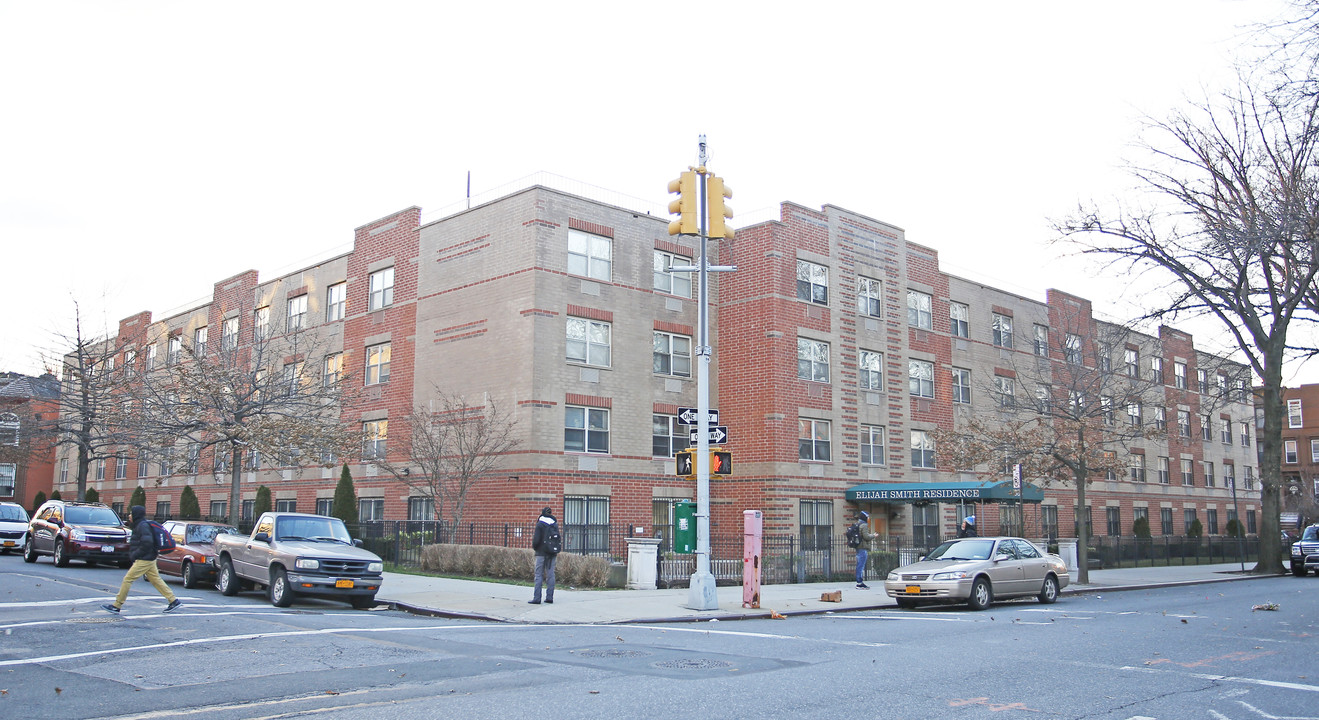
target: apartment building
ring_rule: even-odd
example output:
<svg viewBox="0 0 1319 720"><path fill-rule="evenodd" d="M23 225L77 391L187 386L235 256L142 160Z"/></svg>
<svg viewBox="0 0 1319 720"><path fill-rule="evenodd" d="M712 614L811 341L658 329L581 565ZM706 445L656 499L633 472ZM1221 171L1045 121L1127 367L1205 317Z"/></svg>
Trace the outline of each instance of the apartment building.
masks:
<svg viewBox="0 0 1319 720"><path fill-rule="evenodd" d="M49 374L36 377L10 372L0 373L0 501L15 502L31 510L37 493L48 495L52 492L52 479L55 469L55 448L48 433L44 432L59 411L60 385L58 379Z"/></svg>
<svg viewBox="0 0 1319 720"><path fill-rule="evenodd" d="M266 282L250 271L216 282L210 302L161 320L142 313L122 321L118 341L140 362L176 362L181 345L213 347L297 328L319 337L326 372L350 372L362 389L342 420L363 430L363 456L349 459L364 519L433 519L434 505L424 493L382 472L377 459L400 463L408 413L432 404L438 393L461 395L474 408L494 403L514 411L517 446L501 458L495 475L472 489L465 520L529 519L544 505L560 508L570 527L624 526L645 535L671 522L673 502L695 498L694 482L674 475L673 453L689 444L677 408L696 406L696 306L693 277L666 268L693 263L698 251L694 239L667 235L667 218L537 185L427 223L415 206L357 227L351 252ZM991 469L956 470L940 456L933 431L953 427L999 400L983 389L1015 364L1061 360L1074 327L1098 327L1087 301L1053 290L1042 303L941 272L937 250L908 242L901 228L832 206L816 210L784 202L778 220L740 228L735 239L709 244L719 263L739 269L711 276L712 403L730 430L735 472L710 481L713 534L739 535L743 509L762 509L767 533L816 538L838 534L857 509L868 509L879 532L927 539L951 532L963 516L976 512L990 532L1004 522L1031 536L1071 536L1077 513L1073 489L1032 479L1010 493ZM1197 518L1210 534L1221 533L1232 509L1228 480L1241 475L1238 501L1251 532L1258 509L1248 401L1202 402L1231 392L1244 370L1195 349L1191 337L1170 327L1110 350L1110 362L1125 363L1133 351L1142 376L1161 370L1163 400L1138 412L1175 430L1131 450L1154 470L1095 482L1087 502L1094 531L1130 535L1133 519L1146 515L1155 533L1180 534ZM107 502L122 503L141 484L157 514L169 514L189 484L212 515L227 512L229 478L204 451L184 469L127 461L121 473L91 482ZM339 466L261 458L242 475L245 513L260 484L269 487L279 509L328 511Z"/></svg>
<svg viewBox="0 0 1319 720"><path fill-rule="evenodd" d="M1284 510L1284 527L1293 528L1302 519L1313 521L1319 501L1319 384L1309 384L1294 388L1284 388L1283 395L1286 411L1286 420L1282 429L1283 447L1282 469Z"/></svg>

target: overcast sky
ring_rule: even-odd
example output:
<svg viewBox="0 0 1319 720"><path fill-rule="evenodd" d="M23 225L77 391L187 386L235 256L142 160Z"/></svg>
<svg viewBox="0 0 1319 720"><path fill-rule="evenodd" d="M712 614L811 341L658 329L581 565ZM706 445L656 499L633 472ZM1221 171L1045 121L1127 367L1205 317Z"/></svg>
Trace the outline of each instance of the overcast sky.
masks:
<svg viewBox="0 0 1319 720"><path fill-rule="evenodd" d="M415 203L430 221L462 205L469 170L474 193L507 188L542 171L619 194L626 206L663 213L667 181L695 161L697 135L709 136L712 168L734 188L735 224L776 217L779 202L836 205L904 228L909 240L939 249L944 270L1041 300L1049 286L1083 295L1112 316L1130 315L1142 298L1121 279L1099 277L1087 260L1059 259L1048 224L1085 200L1126 196L1132 183L1122 170L1145 114L1156 117L1231 81L1231 63L1252 41L1248 26L1278 18L1282 0L1194 0L988 3L566 2L20 2L0 1L0 371L39 373L58 333L69 333L76 300L95 333L115 328L120 318L148 309L157 319L207 298L215 281L251 268L265 280L342 252L351 246L353 228ZM1319 382L1318 363L1287 376L1288 383ZM1225 347L1209 328L1194 328L1198 346Z"/></svg>

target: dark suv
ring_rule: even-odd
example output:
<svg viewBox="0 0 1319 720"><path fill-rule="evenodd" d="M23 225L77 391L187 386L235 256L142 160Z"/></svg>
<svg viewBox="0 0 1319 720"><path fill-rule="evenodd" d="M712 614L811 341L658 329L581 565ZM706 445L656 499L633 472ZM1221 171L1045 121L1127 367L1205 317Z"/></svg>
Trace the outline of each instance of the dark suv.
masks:
<svg viewBox="0 0 1319 720"><path fill-rule="evenodd" d="M30 520L24 552L24 561L34 563L39 555L51 555L56 566L66 567L70 559L84 560L89 565L114 562L121 567L129 567L129 531L112 509L101 503L68 502L61 500L49 500L40 507Z"/></svg>
<svg viewBox="0 0 1319 720"><path fill-rule="evenodd" d="M1303 531L1301 535L1292 545L1290 552L1290 564L1292 574L1299 577L1305 576L1309 570L1315 571L1319 576L1319 524L1307 526Z"/></svg>

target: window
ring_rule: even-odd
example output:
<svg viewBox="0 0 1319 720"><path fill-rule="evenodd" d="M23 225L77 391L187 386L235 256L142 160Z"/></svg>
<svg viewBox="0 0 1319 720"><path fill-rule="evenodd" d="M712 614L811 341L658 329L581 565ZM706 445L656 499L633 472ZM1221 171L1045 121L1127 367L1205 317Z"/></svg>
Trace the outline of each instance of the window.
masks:
<svg viewBox="0 0 1319 720"><path fill-rule="evenodd" d="M957 368L952 368L952 388L953 402L967 404L971 402L971 372L969 369Z"/></svg>
<svg viewBox="0 0 1319 720"><path fill-rule="evenodd" d="M829 347L828 343L802 338L798 338L797 344L798 348L798 379L829 383Z"/></svg>
<svg viewBox="0 0 1319 720"><path fill-rule="evenodd" d="M1010 408L1015 407L1015 381L1013 378L997 375L995 377L995 389L998 400L998 403L1001 408Z"/></svg>
<svg viewBox="0 0 1319 720"><path fill-rule="evenodd" d="M1104 424L1111 426L1115 424L1114 400L1112 396L1101 396L1100 401L1102 415Z"/></svg>
<svg viewBox="0 0 1319 720"><path fill-rule="evenodd" d="M1082 360L1082 340L1080 336L1076 334L1068 333L1065 337L1064 354L1066 363L1077 365L1081 364Z"/></svg>
<svg viewBox="0 0 1319 720"><path fill-rule="evenodd" d="M1098 355L1098 361L1099 369L1106 374L1112 371L1112 344L1100 342L1099 346Z"/></svg>
<svg viewBox="0 0 1319 720"><path fill-rule="evenodd" d="M909 394L917 397L934 398L933 363L924 360L909 360Z"/></svg>
<svg viewBox="0 0 1319 720"><path fill-rule="evenodd" d="M1132 378L1139 378L1139 353L1136 349L1126 348L1124 354L1124 361L1127 375Z"/></svg>
<svg viewBox="0 0 1319 720"><path fill-rule="evenodd" d="M1235 398L1237 402L1245 403L1250 401L1245 379L1238 379L1234 381L1235 393Z"/></svg>
<svg viewBox="0 0 1319 720"><path fill-rule="evenodd" d="M885 465L885 428L881 426L862 425L860 429L860 460L863 465Z"/></svg>
<svg viewBox="0 0 1319 720"><path fill-rule="evenodd" d="M1174 361L1174 384L1177 389L1187 389L1187 363Z"/></svg>
<svg viewBox="0 0 1319 720"><path fill-rule="evenodd" d="M1203 466L1205 482L1205 487L1215 487L1216 484L1214 463L1211 461L1204 461L1202 464Z"/></svg>
<svg viewBox="0 0 1319 720"><path fill-rule="evenodd" d="M610 497L574 496L564 496L563 532L564 549L587 554L608 555L609 547Z"/></svg>
<svg viewBox="0 0 1319 720"><path fill-rule="evenodd" d="M1105 507L1106 513L1107 534L1110 536L1121 536L1121 526L1120 507Z"/></svg>
<svg viewBox="0 0 1319 720"><path fill-rule="evenodd" d="M969 306L962 303L950 302L950 319L951 333L954 337L969 338Z"/></svg>
<svg viewBox="0 0 1319 720"><path fill-rule="evenodd" d="M168 501L157 501L156 504L154 519L158 521L169 519L171 516L171 503Z"/></svg>
<svg viewBox="0 0 1319 720"><path fill-rule="evenodd" d="M1205 532L1209 535L1219 535L1218 518L1217 509L1210 508L1206 510L1206 525Z"/></svg>
<svg viewBox="0 0 1319 720"><path fill-rule="evenodd" d="M1166 431L1167 427L1167 419L1166 408L1162 407L1156 407L1154 411L1155 416L1154 421L1155 428L1160 431Z"/></svg>
<svg viewBox="0 0 1319 720"><path fill-rule="evenodd" d="M1127 412L1129 420L1129 424L1133 427L1138 427L1142 424L1141 409L1141 404L1138 402L1132 402L1127 404Z"/></svg>
<svg viewBox="0 0 1319 720"><path fill-rule="evenodd" d="M1226 398L1227 394L1227 376L1221 373L1216 375L1215 382L1216 380L1216 388L1217 392L1220 397Z"/></svg>
<svg viewBox="0 0 1319 720"><path fill-rule="evenodd" d="M992 339L993 345L1000 347L1009 349L1013 347L1012 317L996 313L993 313L991 319Z"/></svg>
<svg viewBox="0 0 1319 720"><path fill-rule="evenodd" d="M20 425L17 414L11 413L4 413L0 415L0 445L18 446L19 442L19 431Z"/></svg>
<svg viewBox="0 0 1319 720"><path fill-rule="evenodd" d="M1197 521L1197 512L1195 508L1184 508L1184 532L1188 533L1192 527Z"/></svg>
<svg viewBox="0 0 1319 720"><path fill-rule="evenodd" d="M214 451L213 458L214 473L218 475L225 474L229 471L229 465L232 455L232 450L230 445L217 445Z"/></svg>
<svg viewBox="0 0 1319 720"><path fill-rule="evenodd" d="M1251 466L1245 466L1243 471L1244 473L1244 477L1245 489L1250 490L1254 490L1254 468Z"/></svg>
<svg viewBox="0 0 1319 720"><path fill-rule="evenodd" d="M68 482L69 461L68 458L61 458L60 461L59 478L59 482L63 484Z"/></svg>
<svg viewBox="0 0 1319 720"><path fill-rule="evenodd" d="M301 330L305 327L305 319L307 311L307 295L303 295L291 298L287 301L287 321L286 325L288 332L293 332Z"/></svg>
<svg viewBox="0 0 1319 720"><path fill-rule="evenodd" d="M1311 455L1312 459L1311 462L1315 464L1319 464L1319 439L1311 439L1310 443Z"/></svg>
<svg viewBox="0 0 1319 720"><path fill-rule="evenodd" d="M326 322L332 322L344 319L345 315L346 295L346 282L340 282L327 287L326 294Z"/></svg>
<svg viewBox="0 0 1319 720"><path fill-rule="evenodd" d="M1133 526L1136 521L1144 520L1148 528L1149 516L1148 507L1133 507Z"/></svg>
<svg viewBox="0 0 1319 720"><path fill-rule="evenodd" d="M182 348L182 342L181 337L177 336L169 337L168 344L167 363L171 365L176 364L181 360Z"/></svg>
<svg viewBox="0 0 1319 720"><path fill-rule="evenodd" d="M106 460L103 458L97 460L94 467L95 473L95 480L100 481L105 480L106 464Z"/></svg>
<svg viewBox="0 0 1319 720"><path fill-rule="evenodd" d="M1057 506L1050 505L1040 506L1040 517L1043 533L1050 541L1059 538Z"/></svg>
<svg viewBox="0 0 1319 720"><path fill-rule="evenodd" d="M122 480L127 478L127 473L128 457L120 455L115 458L115 479Z"/></svg>
<svg viewBox="0 0 1319 720"><path fill-rule="evenodd" d="M801 545L803 550L817 550L830 548L833 529L832 512L832 503L828 501L801 500L799 504L799 522Z"/></svg>
<svg viewBox="0 0 1319 720"><path fill-rule="evenodd" d="M7 497L13 497L16 489L16 477L17 465L13 463L0 463L0 496Z"/></svg>
<svg viewBox="0 0 1319 720"><path fill-rule="evenodd" d="M605 367L609 367L611 360L611 323L572 317L568 317L566 321L566 361Z"/></svg>
<svg viewBox="0 0 1319 720"><path fill-rule="evenodd" d="M1146 482L1146 460L1144 454L1133 454L1131 457L1130 474L1130 478L1132 482Z"/></svg>
<svg viewBox="0 0 1319 720"><path fill-rule="evenodd" d="M228 517L227 506L227 502L222 500L217 501L210 501L208 513L208 517L220 521L227 521Z"/></svg>
<svg viewBox="0 0 1319 720"><path fill-rule="evenodd" d="M1286 464L1298 464L1298 444L1296 440L1284 440L1284 455Z"/></svg>
<svg viewBox="0 0 1319 720"><path fill-rule="evenodd" d="M579 452L609 454L609 411L605 409L574 406L565 406L565 452Z"/></svg>
<svg viewBox="0 0 1319 720"><path fill-rule="evenodd" d="M383 459L386 457L388 420L364 421L362 425L363 435L363 460L369 460Z"/></svg>
<svg viewBox="0 0 1319 720"><path fill-rule="evenodd" d="M1047 357L1049 353L1048 336L1048 330L1047 326L1037 324L1033 326L1034 342L1034 354L1038 356Z"/></svg>
<svg viewBox="0 0 1319 720"><path fill-rule="evenodd" d="M249 448L243 460L245 469L252 471L261 470L261 454L259 450L255 448Z"/></svg>
<svg viewBox="0 0 1319 720"><path fill-rule="evenodd" d="M1161 533L1163 535L1172 535L1173 531L1172 508L1165 507L1160 509Z"/></svg>
<svg viewBox="0 0 1319 720"><path fill-rule="evenodd" d="M1227 418L1221 418L1220 439L1223 444L1232 444L1232 429L1230 420Z"/></svg>
<svg viewBox="0 0 1319 720"><path fill-rule="evenodd" d="M434 499L430 497L408 497L408 520L413 521L433 521L436 519Z"/></svg>
<svg viewBox="0 0 1319 720"><path fill-rule="evenodd" d="M933 434L923 430L911 430L910 436L911 464L913 468L935 469L935 446Z"/></svg>
<svg viewBox="0 0 1319 720"><path fill-rule="evenodd" d="M661 251L655 249L653 267L653 289L661 292L686 298L692 297L692 282L691 273L685 272L670 272L669 268L673 266L691 266L693 261L689 258Z"/></svg>
<svg viewBox="0 0 1319 720"><path fill-rule="evenodd" d="M189 443L186 449L184 460L185 464L183 468L183 474L195 475L198 471L200 460L201 447L199 443Z"/></svg>
<svg viewBox="0 0 1319 720"><path fill-rule="evenodd" d="M941 536L940 520L937 505L933 503L926 505L911 505L913 541L914 547L932 548L939 544Z"/></svg>
<svg viewBox="0 0 1319 720"><path fill-rule="evenodd" d="M374 522L384 520L384 502L383 498L359 498L358 516L359 522Z"/></svg>
<svg viewBox="0 0 1319 720"><path fill-rule="evenodd" d="M1048 385L1038 385L1035 389L1036 406L1037 412L1046 414L1052 412L1053 407L1052 396L1052 388Z"/></svg>
<svg viewBox="0 0 1319 720"><path fill-rule="evenodd" d="M1181 459L1180 464L1182 483L1185 486L1194 486L1193 461L1189 459Z"/></svg>
<svg viewBox="0 0 1319 720"><path fill-rule="evenodd" d="M389 381L390 373L391 343L384 343L366 348L365 386L385 383Z"/></svg>
<svg viewBox="0 0 1319 720"><path fill-rule="evenodd" d="M136 459L137 461L137 477L140 478L146 477L150 475L150 464L147 456L143 454L139 454Z"/></svg>
<svg viewBox="0 0 1319 720"><path fill-rule="evenodd" d="M679 424L676 416L652 414L652 457L673 457L677 452L690 446L688 426Z"/></svg>
<svg viewBox="0 0 1319 720"><path fill-rule="evenodd" d="M1166 457L1160 457L1158 460L1158 482L1165 485L1170 483L1170 468L1169 459Z"/></svg>
<svg viewBox="0 0 1319 720"><path fill-rule="evenodd" d="M828 269L824 266L798 259L796 285L797 299L818 304L828 304Z"/></svg>
<svg viewBox="0 0 1319 720"><path fill-rule="evenodd" d="M145 347L145 369L149 371L156 368L157 347L154 343Z"/></svg>
<svg viewBox="0 0 1319 720"><path fill-rule="evenodd" d="M339 382L342 378L344 358L342 353L333 353L325 357L323 373L322 378L323 386L327 387L331 387Z"/></svg>
<svg viewBox="0 0 1319 720"><path fill-rule="evenodd" d="M1240 439L1241 446L1246 447L1250 447L1250 435L1249 431L1250 427L1248 422L1244 422L1239 423Z"/></svg>
<svg viewBox="0 0 1319 720"><path fill-rule="evenodd" d="M908 326L928 330L932 329L932 296L925 293L908 289L907 294L908 318Z"/></svg>
<svg viewBox="0 0 1319 720"><path fill-rule="evenodd" d="M268 339L271 335L270 322L270 309L268 306L257 309L254 314L254 328L255 340L258 342Z"/></svg>
<svg viewBox="0 0 1319 720"><path fill-rule="evenodd" d="M1287 406L1288 428L1299 428L1303 427L1302 399L1291 399L1287 401Z"/></svg>
<svg viewBox="0 0 1319 720"><path fill-rule="evenodd" d="M690 378L692 373L692 358L691 337L655 331L653 338L653 369L655 374L679 377Z"/></svg>
<svg viewBox="0 0 1319 720"><path fill-rule="evenodd" d="M333 498L316 498L316 514L326 516L332 515L333 505Z"/></svg>
<svg viewBox="0 0 1319 720"><path fill-rule="evenodd" d="M877 318L882 317L882 285L880 280L861 276L858 278L857 309L858 314Z"/></svg>
<svg viewBox="0 0 1319 720"><path fill-rule="evenodd" d="M884 391L883 366L883 354L878 352L861 350L859 354L859 365L858 369L860 388L878 391Z"/></svg>
<svg viewBox="0 0 1319 720"><path fill-rule="evenodd" d="M374 311L393 305L394 277L394 267L388 267L369 274L368 311Z"/></svg>
<svg viewBox="0 0 1319 720"><path fill-rule="evenodd" d="M1160 357L1151 357L1151 381L1157 384L1163 384L1165 379L1164 368L1164 360Z"/></svg>
<svg viewBox="0 0 1319 720"><path fill-rule="evenodd" d="M1198 369L1196 374L1197 378L1197 391L1202 394L1207 394L1209 385L1208 378L1208 371L1203 369Z"/></svg>
<svg viewBox="0 0 1319 720"><path fill-rule="evenodd" d="M1191 436L1191 427L1190 414L1189 410L1178 410L1177 415L1178 432L1181 437L1188 438Z"/></svg>
<svg viewBox="0 0 1319 720"><path fill-rule="evenodd" d="M208 327L203 326L194 330L193 350L197 357L205 357L207 353L208 331Z"/></svg>
<svg viewBox="0 0 1319 720"><path fill-rule="evenodd" d="M1256 513L1252 508L1247 511L1247 533L1252 534L1257 534Z"/></svg>
<svg viewBox="0 0 1319 720"><path fill-rule="evenodd" d="M569 229L568 236L567 273L582 276L606 282L612 279L612 242L610 238Z"/></svg>
<svg viewBox="0 0 1319 720"><path fill-rule="evenodd" d="M276 499L274 505L274 512L296 512L296 499Z"/></svg>
<svg viewBox="0 0 1319 720"><path fill-rule="evenodd" d="M1210 416L1206 414L1201 416L1201 436L1203 440L1208 441L1212 440L1212 420Z"/></svg>
<svg viewBox="0 0 1319 720"><path fill-rule="evenodd" d="M831 461L830 442L830 421L799 418L799 459L814 461Z"/></svg>
<svg viewBox="0 0 1319 720"><path fill-rule="evenodd" d="M222 324L221 351L229 351L234 349L238 346L239 332L239 318L235 317L224 320ZM151 346L148 352L148 365L154 365L155 347Z"/></svg>
<svg viewBox="0 0 1319 720"><path fill-rule="evenodd" d="M243 499L240 510L240 519L247 524L253 522L255 500L249 499L244 501Z"/></svg>

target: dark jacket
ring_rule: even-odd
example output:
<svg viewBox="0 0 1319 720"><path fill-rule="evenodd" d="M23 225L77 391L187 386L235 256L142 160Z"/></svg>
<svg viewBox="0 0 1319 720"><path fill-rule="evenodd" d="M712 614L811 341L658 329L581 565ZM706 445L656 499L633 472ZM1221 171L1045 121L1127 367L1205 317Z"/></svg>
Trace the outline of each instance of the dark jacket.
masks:
<svg viewBox="0 0 1319 720"><path fill-rule="evenodd" d="M974 525L964 524L957 534L957 538L971 538L978 537L978 535Z"/></svg>
<svg viewBox="0 0 1319 720"><path fill-rule="evenodd" d="M546 540L560 533L555 518L551 515L543 514L538 519L533 537L532 547L536 555L551 556L555 554L549 551ZM560 537L559 547L562 548L562 541Z"/></svg>
<svg viewBox="0 0 1319 720"><path fill-rule="evenodd" d="M129 542L129 559L135 561L142 560L153 561L157 559L158 553L156 548L154 535L149 522L146 518L144 506L134 505L131 509L131 515L132 531Z"/></svg>

